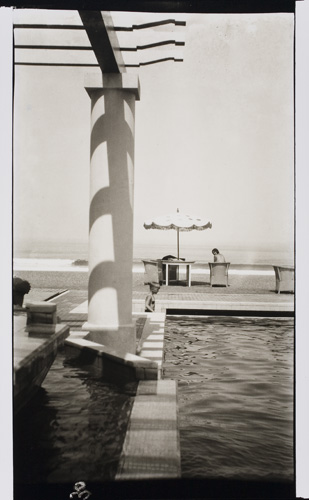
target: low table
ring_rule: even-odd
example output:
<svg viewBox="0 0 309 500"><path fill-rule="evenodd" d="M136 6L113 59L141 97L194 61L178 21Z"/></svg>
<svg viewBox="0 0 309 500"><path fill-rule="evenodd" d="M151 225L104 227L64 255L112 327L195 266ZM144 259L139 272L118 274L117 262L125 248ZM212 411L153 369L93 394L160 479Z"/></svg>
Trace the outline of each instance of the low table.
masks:
<svg viewBox="0 0 309 500"><path fill-rule="evenodd" d="M168 286L169 282L169 266L175 266L177 270L177 276L179 280L179 268L182 267L186 267L186 276L187 286L191 287L191 265L195 263L195 261L172 260L171 260L162 260L162 265L166 265L166 274L165 272L166 278L166 286Z"/></svg>

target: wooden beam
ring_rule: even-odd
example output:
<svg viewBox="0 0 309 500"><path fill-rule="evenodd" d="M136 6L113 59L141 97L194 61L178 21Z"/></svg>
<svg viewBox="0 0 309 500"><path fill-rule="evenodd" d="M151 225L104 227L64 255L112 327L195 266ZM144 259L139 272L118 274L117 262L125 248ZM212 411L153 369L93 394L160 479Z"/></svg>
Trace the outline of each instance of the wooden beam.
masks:
<svg viewBox="0 0 309 500"><path fill-rule="evenodd" d="M125 67L118 41L114 28L111 16L109 12L91 11L80 10L79 13L93 50L102 73L118 73L125 72Z"/></svg>

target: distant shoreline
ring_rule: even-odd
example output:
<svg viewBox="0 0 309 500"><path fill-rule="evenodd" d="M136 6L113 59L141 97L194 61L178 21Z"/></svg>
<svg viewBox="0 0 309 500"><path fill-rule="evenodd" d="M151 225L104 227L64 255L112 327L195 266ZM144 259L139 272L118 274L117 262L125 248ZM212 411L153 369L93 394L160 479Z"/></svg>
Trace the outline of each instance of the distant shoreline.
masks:
<svg viewBox="0 0 309 500"><path fill-rule="evenodd" d="M83 274L88 273L88 261L84 259L68 260L70 259L14 259L14 263L13 267L14 275L18 275L19 272L35 272L58 273L79 273ZM230 263L229 274L252 275L270 275L274 273L273 265L269 264L237 264ZM196 260L192 266L192 274L209 274L209 268L208 261L200 261ZM144 273L144 265L141 259L134 259L132 265L132 271L134 274L139 273ZM274 265L289 265L285 263L274 263Z"/></svg>
<svg viewBox="0 0 309 500"><path fill-rule="evenodd" d="M78 260L74 260L72 263L73 266L88 266L88 260L82 259L76 259Z"/></svg>
<svg viewBox="0 0 309 500"><path fill-rule="evenodd" d="M43 268L42 264L48 268L58 266L62 268L64 264L75 269L85 269L88 264L88 253L87 248L84 249L66 246L62 247L58 245L57 250L53 247L34 247L32 251L24 252L20 251L16 248L14 254L14 262L21 270L21 262L24 268L31 262L31 269L40 264L40 268ZM234 265L250 267L254 266L289 265L293 265L295 255L292 248L288 249L279 247L276 249L271 248L267 249L255 248L240 248L218 245L226 260ZM142 264L142 259L156 259L169 254L175 255L175 250L171 249L170 245L152 245L154 246L134 244L133 253L133 264ZM208 265L208 261L212 261L213 257L211 251L211 247L203 248L196 246L187 247L183 245L181 249L181 257L186 257L186 260L195 261L196 265Z"/></svg>

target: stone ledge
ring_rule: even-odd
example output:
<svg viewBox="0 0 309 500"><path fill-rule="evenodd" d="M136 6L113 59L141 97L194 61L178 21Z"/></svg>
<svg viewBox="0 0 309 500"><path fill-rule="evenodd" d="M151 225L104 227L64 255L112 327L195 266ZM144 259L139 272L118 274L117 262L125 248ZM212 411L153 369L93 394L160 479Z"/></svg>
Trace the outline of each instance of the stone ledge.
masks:
<svg viewBox="0 0 309 500"><path fill-rule="evenodd" d="M115 480L127 480L163 478L177 478L181 477L180 452L177 403L177 382L173 380L159 380L150 382L140 381L134 403L118 469Z"/></svg>
<svg viewBox="0 0 309 500"><path fill-rule="evenodd" d="M14 394L14 412L16 413L30 400L41 385L47 374L57 354L59 345L63 344L64 340L69 334L69 327L65 324L56 324L54 333L46 335L40 335L38 334L33 337L28 335L26 331L26 316L14 315L14 370L13 374Z"/></svg>
<svg viewBox="0 0 309 500"><path fill-rule="evenodd" d="M119 355L113 350L101 344L82 338L80 339L67 339L64 343L68 346L75 347L80 350L83 349L88 349L94 352L101 357L106 356L118 363L136 367L136 366L141 367L157 368L158 366L156 362L147 359L127 352L124 356Z"/></svg>
<svg viewBox="0 0 309 500"><path fill-rule="evenodd" d="M115 380L123 381L152 380L158 379L161 373L161 368L158 362L154 360L150 360L139 356L128 353L122 357L121 355L103 345L99 344L83 339L70 339L65 342L67 357L79 358L83 362L90 365L99 373L103 376L109 379L115 377Z"/></svg>
<svg viewBox="0 0 309 500"><path fill-rule="evenodd" d="M163 357L164 353L164 331L165 313L143 313L133 316L138 316L145 317L145 321L137 349L137 354L126 353L122 355L110 347L88 339L87 336L88 332L72 331L69 338L65 341L67 355L72 357L79 358L83 357L87 364L91 365L103 375L110 376L116 372L116 366L119 373L117 378L123 377L130 380L156 380L161 378ZM118 369L122 366L122 371Z"/></svg>
<svg viewBox="0 0 309 500"><path fill-rule="evenodd" d="M217 301L211 300L213 301L202 299L198 300L172 299L168 299L156 300L156 308L159 313L166 313L166 310L170 309L177 310L202 310L206 312L209 310L218 310L218 313L223 310L228 310L232 311L237 310L241 311L264 312L294 312L294 301L278 302L254 301L235 301L225 300L221 299ZM133 307L136 314L143 306L143 302L138 299L133 299Z"/></svg>

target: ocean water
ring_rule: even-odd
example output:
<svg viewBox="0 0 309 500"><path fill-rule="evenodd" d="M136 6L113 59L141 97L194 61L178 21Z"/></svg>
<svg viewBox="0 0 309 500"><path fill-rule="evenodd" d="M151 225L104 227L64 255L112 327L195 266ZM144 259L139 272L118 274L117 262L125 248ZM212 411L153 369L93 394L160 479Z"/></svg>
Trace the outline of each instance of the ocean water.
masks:
<svg viewBox="0 0 309 500"><path fill-rule="evenodd" d="M41 271L65 271L87 273L88 269L86 264L88 259L87 249L85 247L59 246L57 250L52 246L48 248L42 246L31 252L21 251L14 252L13 261L13 272L32 270ZM221 249L225 256L227 262L231 262L231 266L241 266L255 268L260 271L264 269L271 271L273 265L283 265L294 266L294 256L293 252L284 251L248 250L231 248ZM132 266L134 272L144 272L142 259L157 259L171 254L171 248L163 245L152 246L142 245L135 245ZM211 252L211 248L205 250L198 247L184 247L182 254L185 259L195 261L193 268L193 272L203 272L208 269L208 262L214 260Z"/></svg>
<svg viewBox="0 0 309 500"><path fill-rule="evenodd" d="M250 248L220 247L220 251L225 257L226 261L234 264L251 265L293 265L294 258L294 254L292 250L258 249ZM151 247L144 245L136 245L134 248L134 259L161 258L166 255L175 255L176 249L169 246L161 245L155 245ZM187 246L182 245L180 252L180 257L183 257L187 260L194 260L200 262L205 262L212 261L213 257L211 252L213 247Z"/></svg>
<svg viewBox="0 0 309 500"><path fill-rule="evenodd" d="M14 245L14 259L22 260L31 263L37 260L45 265L50 261L56 263L66 265L71 263L78 259L84 260L88 260L88 249L86 244L70 244L61 243L57 244L37 244L31 250ZM249 265L293 265L294 261L294 255L293 250L248 248L220 247L220 251L224 254L226 260L234 264ZM176 255L177 249L168 245L151 245L135 244L133 250L133 258L136 263L142 259L156 259L161 258L166 255ZM211 252L212 247L207 248L198 246L189 246L181 245L180 256L188 260L192 260L205 263L214 259Z"/></svg>

